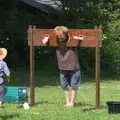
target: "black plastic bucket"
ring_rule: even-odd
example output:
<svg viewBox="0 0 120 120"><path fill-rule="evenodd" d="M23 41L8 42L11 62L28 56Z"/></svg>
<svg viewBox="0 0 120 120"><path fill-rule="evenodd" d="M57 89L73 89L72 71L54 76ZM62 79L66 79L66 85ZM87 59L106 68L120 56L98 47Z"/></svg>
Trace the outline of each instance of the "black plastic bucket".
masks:
<svg viewBox="0 0 120 120"><path fill-rule="evenodd" d="M108 113L111 113L109 114L114 113L115 114L120 113L120 101L108 101L107 103L108 109Z"/></svg>

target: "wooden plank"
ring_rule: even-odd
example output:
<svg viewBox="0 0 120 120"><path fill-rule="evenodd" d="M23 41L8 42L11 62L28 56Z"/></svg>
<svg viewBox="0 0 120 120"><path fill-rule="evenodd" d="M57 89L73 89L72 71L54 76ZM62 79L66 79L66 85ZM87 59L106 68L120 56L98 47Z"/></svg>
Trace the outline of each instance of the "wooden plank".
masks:
<svg viewBox="0 0 120 120"><path fill-rule="evenodd" d="M69 32L70 39L68 43L68 46L75 47L75 46L88 47L96 47L97 43L100 38L97 38L100 36L97 34L100 34L100 29L70 29ZM57 42L55 34L53 29L36 29L34 30L33 41L33 46L51 46L55 47L57 46ZM48 35L50 36L49 43L46 45L43 44L42 41L45 36L46 36ZM74 36L82 36L84 37L84 41L83 39L80 43L79 40L74 39ZM30 33L28 29L28 39L30 35L29 33ZM28 40L28 45L30 45L29 38Z"/></svg>
<svg viewBox="0 0 120 120"><path fill-rule="evenodd" d="M30 46L29 45L29 49L30 53L29 51L30 55L30 77L29 75L30 83L30 104L33 105L35 104L35 94L34 90L35 92L34 87L34 80L33 82L34 78L34 53L33 40L35 28L35 26L32 30L32 26L29 26L29 30L28 31L29 35L28 38Z"/></svg>

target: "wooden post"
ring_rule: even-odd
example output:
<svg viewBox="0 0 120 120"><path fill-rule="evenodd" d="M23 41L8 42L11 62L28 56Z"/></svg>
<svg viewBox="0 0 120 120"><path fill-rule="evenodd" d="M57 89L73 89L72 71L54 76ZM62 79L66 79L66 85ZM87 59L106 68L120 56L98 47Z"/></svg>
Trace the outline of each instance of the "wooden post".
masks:
<svg viewBox="0 0 120 120"><path fill-rule="evenodd" d="M87 38L86 36L85 40L81 41L81 43L77 45L84 47L95 47L95 72L96 88L96 104L95 108L100 108L100 45L101 47L100 43L101 37L100 38L101 34L100 31L99 31L96 26L95 29L97 29L92 31L92 29L88 30L85 29L80 31L80 30L76 29L78 30L71 29L70 33L72 34L70 35L76 35L71 37L70 44L68 44L68 46L75 47L77 42L75 41L73 37L78 36L82 34L83 36L84 37L87 33ZM30 104L33 105L34 105L35 101L35 93L34 76L34 47L36 46L43 45L41 41L42 38L43 40L43 37L41 37L46 35L46 30L50 35L50 44L47 46L57 46L56 38L54 36L54 32L50 29L36 29L34 25L32 29L32 26L29 26L28 33L28 44L30 48Z"/></svg>
<svg viewBox="0 0 120 120"><path fill-rule="evenodd" d="M33 36L35 27L34 26L32 30L32 26L29 26L30 32L30 104L33 105L34 105L35 101L34 88L34 81L33 83L34 75L34 53L33 40Z"/></svg>
<svg viewBox="0 0 120 120"><path fill-rule="evenodd" d="M99 35L101 34L97 35L98 38L96 48L96 52L95 50L96 54L95 52L96 56L95 54L96 59L95 57L96 60L96 64L95 62L96 65L95 72L96 86L96 108L100 108L100 40Z"/></svg>

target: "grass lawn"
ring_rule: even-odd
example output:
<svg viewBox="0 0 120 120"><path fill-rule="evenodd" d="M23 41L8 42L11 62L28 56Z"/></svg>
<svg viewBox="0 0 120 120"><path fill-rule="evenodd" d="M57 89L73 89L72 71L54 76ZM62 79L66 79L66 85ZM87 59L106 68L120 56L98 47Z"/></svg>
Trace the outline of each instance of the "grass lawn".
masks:
<svg viewBox="0 0 120 120"><path fill-rule="evenodd" d="M28 109L30 110L25 110L22 108L17 108L18 104L4 104L4 108L0 108L0 120L119 120L120 118L120 114L108 114L106 102L109 101L116 100L120 101L120 81L116 80L101 80L100 89L101 87L101 97L100 104L105 108L97 110L83 111L86 108L90 108L95 106L95 82L94 80L90 81L84 81L84 79L81 83L81 86L78 91L76 101L76 107L74 108L65 108L64 105L64 101L63 92L60 87L59 85L59 81L58 77L55 77L58 75L52 75L45 77L46 76L42 73L41 77L37 72L35 80L36 78L35 98L36 104ZM27 76L23 76L21 71L19 69L19 73L17 73L17 78L15 77L13 78L18 80L12 81L11 86L14 82L15 84L13 85L18 85L19 83L23 83L27 84L26 78L28 80ZM46 101L49 103L44 103L44 101ZM28 93L29 91L29 86L28 88Z"/></svg>

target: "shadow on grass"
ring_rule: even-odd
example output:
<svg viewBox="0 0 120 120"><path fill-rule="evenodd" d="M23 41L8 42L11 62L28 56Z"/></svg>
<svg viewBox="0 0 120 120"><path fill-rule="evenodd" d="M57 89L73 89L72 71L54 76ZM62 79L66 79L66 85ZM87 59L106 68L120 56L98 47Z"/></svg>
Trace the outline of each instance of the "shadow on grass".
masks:
<svg viewBox="0 0 120 120"><path fill-rule="evenodd" d="M77 107L82 106L93 106L89 103L81 102L77 102L76 105Z"/></svg>
<svg viewBox="0 0 120 120"><path fill-rule="evenodd" d="M6 120L13 119L15 117L20 117L20 115L18 114L12 114L8 115L4 114L6 115L0 115L0 119L2 120Z"/></svg>
<svg viewBox="0 0 120 120"><path fill-rule="evenodd" d="M61 105L59 104L64 105L64 102L59 102L61 101L57 102L59 101L50 102L46 100L44 101L38 101L34 104L36 105L41 104L54 104L59 105L57 104ZM75 104L76 107L84 106L88 106L92 107L94 106L88 103L82 102L78 102L76 103Z"/></svg>

